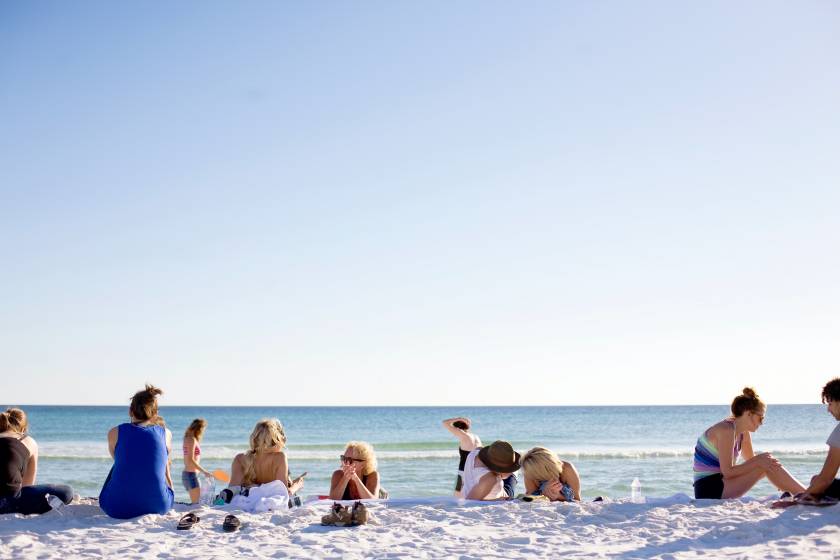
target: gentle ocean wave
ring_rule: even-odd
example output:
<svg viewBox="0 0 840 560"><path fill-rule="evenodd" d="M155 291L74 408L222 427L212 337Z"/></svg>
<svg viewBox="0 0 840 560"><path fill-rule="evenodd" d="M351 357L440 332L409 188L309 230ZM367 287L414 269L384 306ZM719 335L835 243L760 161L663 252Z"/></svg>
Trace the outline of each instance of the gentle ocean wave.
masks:
<svg viewBox="0 0 840 560"><path fill-rule="evenodd" d="M677 458L693 456L693 450L638 450L630 449L607 452L585 451L565 451L558 448L557 453L561 458L569 460L611 460ZM39 456L43 458L70 460L111 460L107 450L98 445L85 448L49 447L42 444ZM417 450L385 451L377 449L376 455L380 461L399 460L425 460L458 459L457 449L451 448L447 450L431 450L423 449ZM337 462L343 448L335 447L328 450L321 451L289 448L287 452L290 460L300 461L304 460ZM231 460L235 455L245 450L241 448L204 448L201 460ZM781 449L769 450L772 454L781 457L807 457L824 456L826 452L825 448L819 449ZM179 452L174 460L180 460Z"/></svg>

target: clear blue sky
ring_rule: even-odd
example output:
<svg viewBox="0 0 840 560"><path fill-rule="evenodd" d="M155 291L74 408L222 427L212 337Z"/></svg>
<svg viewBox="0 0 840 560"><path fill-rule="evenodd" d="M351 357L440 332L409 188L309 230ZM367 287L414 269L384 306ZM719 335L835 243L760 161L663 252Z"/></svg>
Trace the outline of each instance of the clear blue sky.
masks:
<svg viewBox="0 0 840 560"><path fill-rule="evenodd" d="M165 388L164 404L596 404L727 402L747 383L772 402L815 402L823 382L840 373L840 9L836 2L293 2L18 2L0 2L0 362L3 402L121 404L147 380Z"/></svg>

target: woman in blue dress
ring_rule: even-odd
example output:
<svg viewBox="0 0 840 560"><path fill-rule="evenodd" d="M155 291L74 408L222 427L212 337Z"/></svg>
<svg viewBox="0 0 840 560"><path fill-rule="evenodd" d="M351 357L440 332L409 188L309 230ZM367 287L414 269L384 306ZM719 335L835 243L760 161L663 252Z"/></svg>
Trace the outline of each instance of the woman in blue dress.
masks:
<svg viewBox="0 0 840 560"><path fill-rule="evenodd" d="M126 519L153 513L164 514L173 507L174 495L168 459L171 448L172 435L158 414L157 396L162 394L162 390L147 384L145 389L136 393L132 399L129 411L130 422L121 424L111 429L108 435L109 451L114 460L114 464L106 480L99 497L100 506L111 518Z"/></svg>

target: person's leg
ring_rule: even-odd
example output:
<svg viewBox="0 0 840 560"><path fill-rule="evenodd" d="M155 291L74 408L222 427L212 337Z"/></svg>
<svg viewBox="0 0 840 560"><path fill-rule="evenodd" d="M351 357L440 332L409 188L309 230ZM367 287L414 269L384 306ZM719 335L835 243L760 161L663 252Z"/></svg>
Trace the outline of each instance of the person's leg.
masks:
<svg viewBox="0 0 840 560"><path fill-rule="evenodd" d="M752 471L736 477L724 479L724 487L722 497L723 499L738 498L747 493L759 480L765 476L765 472L759 468Z"/></svg>
<svg viewBox="0 0 840 560"><path fill-rule="evenodd" d="M769 481L780 490L789 492L794 495L801 492L804 492L806 488L782 466L770 469L765 473Z"/></svg>
<svg viewBox="0 0 840 560"><path fill-rule="evenodd" d="M40 514L45 513L51 509L51 507L45 498L47 494L53 495L59 498L63 503L69 504L73 497L73 492L72 488L66 485L47 485L24 486L21 490L20 496L15 501L14 511L18 513L27 514Z"/></svg>
<svg viewBox="0 0 840 560"><path fill-rule="evenodd" d="M505 478L503 484L505 492L510 500L515 496L515 490L517 482L516 474L511 474L509 477Z"/></svg>
<svg viewBox="0 0 840 560"><path fill-rule="evenodd" d="M182 482L189 495L192 504L198 504L200 497L200 488L198 480L197 473L192 472L182 471Z"/></svg>
<svg viewBox="0 0 840 560"><path fill-rule="evenodd" d="M840 479L835 479L832 483L826 490L823 495L838 499L840 499Z"/></svg>

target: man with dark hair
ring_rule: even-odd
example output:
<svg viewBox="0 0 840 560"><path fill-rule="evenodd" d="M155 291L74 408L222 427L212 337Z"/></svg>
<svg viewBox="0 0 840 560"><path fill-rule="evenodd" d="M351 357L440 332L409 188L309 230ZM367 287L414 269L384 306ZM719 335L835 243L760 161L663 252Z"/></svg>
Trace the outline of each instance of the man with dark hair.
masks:
<svg viewBox="0 0 840 560"><path fill-rule="evenodd" d="M823 467L819 474L812 478L810 486L806 489L806 494L816 496L823 495L835 498L840 498L840 479L835 478L840 468L840 424L839 422L827 440L829 450ZM827 383L822 390L822 402L827 404L827 410L836 420L840 421L840 378L835 378Z"/></svg>

